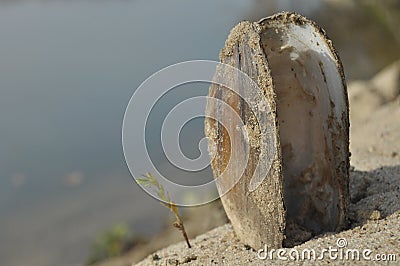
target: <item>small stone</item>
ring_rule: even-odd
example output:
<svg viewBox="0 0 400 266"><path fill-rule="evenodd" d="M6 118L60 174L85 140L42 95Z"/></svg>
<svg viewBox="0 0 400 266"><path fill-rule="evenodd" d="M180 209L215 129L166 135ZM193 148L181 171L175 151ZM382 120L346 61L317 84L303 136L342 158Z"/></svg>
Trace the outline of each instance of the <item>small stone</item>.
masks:
<svg viewBox="0 0 400 266"><path fill-rule="evenodd" d="M189 255L191 256L186 256L182 261L182 263L187 263L197 259L197 256L195 255Z"/></svg>
<svg viewBox="0 0 400 266"><path fill-rule="evenodd" d="M371 220L377 220L381 219L381 215L380 211L376 210L373 210L370 215L369 218Z"/></svg>
<svg viewBox="0 0 400 266"><path fill-rule="evenodd" d="M159 254L154 254L152 257L153 261L157 261L161 259L158 255Z"/></svg>
<svg viewBox="0 0 400 266"><path fill-rule="evenodd" d="M360 210L357 212L357 216L358 216L360 220L377 220L381 219L381 215L380 211L376 210ZM364 228L361 229L365 230Z"/></svg>
<svg viewBox="0 0 400 266"><path fill-rule="evenodd" d="M251 250L252 249L249 245L245 244L247 245L244 245L245 249L247 250Z"/></svg>
<svg viewBox="0 0 400 266"><path fill-rule="evenodd" d="M177 266L179 263L180 262L176 259L173 259L171 258L167 260L167 265L173 266Z"/></svg>

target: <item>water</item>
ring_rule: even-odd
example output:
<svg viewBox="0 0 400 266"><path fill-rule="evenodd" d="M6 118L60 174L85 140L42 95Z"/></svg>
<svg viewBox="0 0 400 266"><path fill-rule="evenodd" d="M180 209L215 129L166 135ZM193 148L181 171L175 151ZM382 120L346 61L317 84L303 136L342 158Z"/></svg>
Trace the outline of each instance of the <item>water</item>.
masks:
<svg viewBox="0 0 400 266"><path fill-rule="evenodd" d="M223 45L230 28L243 18L250 6L240 1L207 1L203 2L138 0L134 1L99 1L51 2L47 1L1 2L0 7L0 176L0 265L58 265L81 264L87 256L89 243L95 238L96 234L118 222L125 221L132 225L134 233L148 234L158 231L161 222L169 214L134 184L124 163L121 145L121 127L124 110L129 99L135 88L152 73L170 64L191 59L218 59L218 51ZM201 121L194 124L195 132L199 131Z"/></svg>

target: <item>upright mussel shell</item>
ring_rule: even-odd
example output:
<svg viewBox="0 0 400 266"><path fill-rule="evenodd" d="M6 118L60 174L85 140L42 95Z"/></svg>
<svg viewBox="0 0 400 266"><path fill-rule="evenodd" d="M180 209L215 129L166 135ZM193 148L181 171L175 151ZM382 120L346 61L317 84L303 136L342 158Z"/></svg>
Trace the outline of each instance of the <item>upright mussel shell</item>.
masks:
<svg viewBox="0 0 400 266"><path fill-rule="evenodd" d="M216 119L205 119L205 130L213 156L212 166L215 178L227 170L220 182L222 185L232 179L238 179L237 183L225 194L221 197L224 207L238 237L245 243L256 249L264 247L276 248L295 245L323 232L339 230L346 226L347 206L349 202L349 124L347 90L341 62L325 32L313 22L298 14L283 12L254 23L248 22L241 22L232 30L220 55L221 62L239 69L248 75L258 86L269 107L252 109L248 106L256 103L243 102L243 98L228 89L217 84L210 85L209 96L227 102L240 116L248 134L231 147L231 139L240 138L239 130L230 132L220 125L218 120L231 121L228 113L219 111L219 105L212 101L207 103L206 114ZM232 150L240 149L241 144L249 146L249 155L244 172L239 178L234 176L240 164L231 164L234 169L225 169L231 156ZM255 176L257 164L268 168L263 176ZM256 122L254 117L264 117ZM239 80L236 85L241 86Z"/></svg>

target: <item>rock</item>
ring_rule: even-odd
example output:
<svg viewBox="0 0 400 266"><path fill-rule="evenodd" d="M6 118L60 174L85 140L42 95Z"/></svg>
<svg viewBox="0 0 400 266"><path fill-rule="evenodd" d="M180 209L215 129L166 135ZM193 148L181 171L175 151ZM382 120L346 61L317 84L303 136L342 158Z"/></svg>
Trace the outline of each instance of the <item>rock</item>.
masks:
<svg viewBox="0 0 400 266"><path fill-rule="evenodd" d="M368 119L373 111L377 110L377 108L387 103L395 100L400 94L400 60L383 69L370 80L361 80L350 82L348 92L349 92L350 114L350 120L356 123L360 122L361 123Z"/></svg>
<svg viewBox="0 0 400 266"><path fill-rule="evenodd" d="M372 84L376 89L377 94L382 98L385 103L395 100L400 94L400 61L398 61L381 70L378 74L377 73L371 81Z"/></svg>
<svg viewBox="0 0 400 266"><path fill-rule="evenodd" d="M364 81L354 81L349 84L349 90L348 88L349 97L350 117L351 121L363 121L368 118L372 111L379 107L384 103L384 99L378 96L376 89L370 82Z"/></svg>

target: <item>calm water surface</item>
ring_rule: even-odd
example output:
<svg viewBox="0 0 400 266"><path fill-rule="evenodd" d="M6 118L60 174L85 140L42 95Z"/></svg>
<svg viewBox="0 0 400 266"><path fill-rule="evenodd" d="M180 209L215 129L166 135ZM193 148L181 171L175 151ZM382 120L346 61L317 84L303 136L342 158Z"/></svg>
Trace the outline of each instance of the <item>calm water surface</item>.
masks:
<svg viewBox="0 0 400 266"><path fill-rule="evenodd" d="M239 0L169 1L142 0L126 1L0 1L0 265L70 265L81 264L87 256L90 244L98 233L119 222L128 222L136 233L147 234L156 232L168 213L136 186L130 176L123 159L121 143L121 127L124 110L135 88L152 73L170 64L193 59L218 59L218 54L231 28L251 13L252 3ZM203 121L194 120L191 126L183 131L182 138L188 156L197 156L197 144L189 146L203 136ZM203 95L207 93L207 86L197 85L177 92L180 96ZM160 114L171 108L179 97L166 96L166 102L158 109ZM154 159L164 170L174 174L174 169L165 165L165 158L154 155ZM155 135L154 146L149 148L157 155L158 140ZM206 174L203 179L196 182L209 180ZM265 16L274 10L266 10Z"/></svg>

